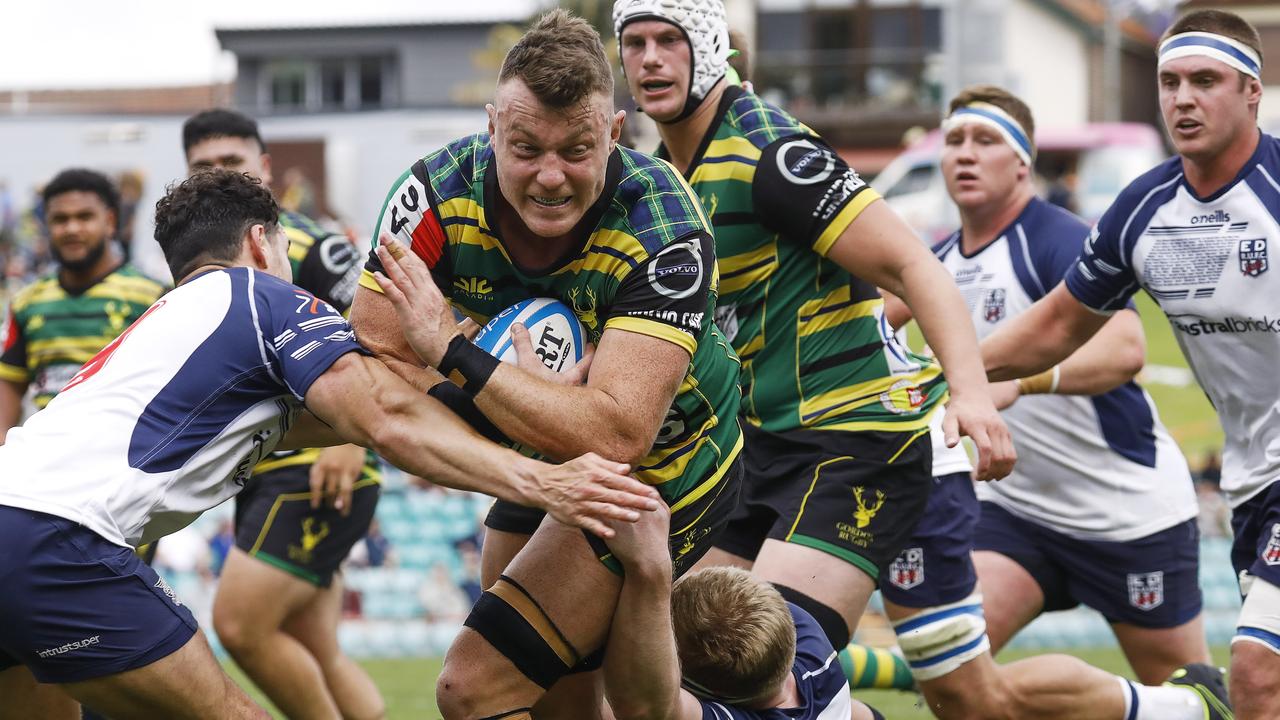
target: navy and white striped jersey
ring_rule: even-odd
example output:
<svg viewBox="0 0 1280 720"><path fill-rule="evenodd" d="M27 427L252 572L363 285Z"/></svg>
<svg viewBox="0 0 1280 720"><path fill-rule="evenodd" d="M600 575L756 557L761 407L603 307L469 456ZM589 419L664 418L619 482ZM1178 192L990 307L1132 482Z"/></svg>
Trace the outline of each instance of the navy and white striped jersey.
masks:
<svg viewBox="0 0 1280 720"><path fill-rule="evenodd" d="M1153 402L1134 381L1098 396L1026 395L1001 413L1010 429L1019 460L1010 476L997 483L979 483L979 498L995 502L1014 514L1071 536L1089 540L1128 541L1149 535L1196 516L1198 508L1185 458L1158 418ZM1078 256L1089 227L1072 214L1035 197L999 237L969 258L961 252L959 231L937 246L934 252L953 275L970 310L979 338L983 338L1028 308L1059 283Z"/></svg>
<svg viewBox="0 0 1280 720"><path fill-rule="evenodd" d="M241 490L255 463L274 448L293 421L311 384L345 352L364 352L344 318L331 306L285 281L244 267L208 272L169 292L81 369L47 407L10 432L0 451L0 504L38 511L75 521L118 545L135 546L174 532Z"/></svg>
<svg viewBox="0 0 1280 720"><path fill-rule="evenodd" d="M1185 178L1180 157L1171 158L1131 183L1098 222L1066 279L1068 289L1083 305L1104 313L1121 308L1139 288L1146 290L1168 315L1174 334L1196 377L1216 409L1225 432L1221 486L1234 508L1280 478L1280 332L1280 271L1270 272L1269 247L1280 238L1280 142L1263 132L1252 156L1232 181L1208 197L1198 197Z"/></svg>
<svg viewBox="0 0 1280 720"><path fill-rule="evenodd" d="M748 710L712 701L702 700L703 720L849 720L852 712L850 689L835 650L818 624L807 612L794 604L787 603L796 625L797 644L795 660L792 671L801 703L798 707Z"/></svg>

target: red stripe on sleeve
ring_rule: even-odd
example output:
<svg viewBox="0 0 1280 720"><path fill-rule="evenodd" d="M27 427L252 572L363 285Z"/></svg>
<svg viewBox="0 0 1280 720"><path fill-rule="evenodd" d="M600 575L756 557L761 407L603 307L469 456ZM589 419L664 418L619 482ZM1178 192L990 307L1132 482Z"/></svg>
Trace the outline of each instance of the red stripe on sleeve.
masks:
<svg viewBox="0 0 1280 720"><path fill-rule="evenodd" d="M432 269L440 259L443 247L446 241L446 236L440 224L432 211L428 208L423 214L422 219L414 229L411 236L412 240L411 246L414 252Z"/></svg>

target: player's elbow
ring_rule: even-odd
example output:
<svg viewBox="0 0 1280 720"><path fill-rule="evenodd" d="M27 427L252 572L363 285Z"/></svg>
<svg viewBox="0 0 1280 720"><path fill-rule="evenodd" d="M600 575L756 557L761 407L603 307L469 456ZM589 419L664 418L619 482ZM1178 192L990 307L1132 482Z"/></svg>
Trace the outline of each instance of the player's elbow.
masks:
<svg viewBox="0 0 1280 720"><path fill-rule="evenodd" d="M1127 380L1135 378L1145 365L1145 348L1141 342L1128 342L1115 349L1114 360L1116 372Z"/></svg>

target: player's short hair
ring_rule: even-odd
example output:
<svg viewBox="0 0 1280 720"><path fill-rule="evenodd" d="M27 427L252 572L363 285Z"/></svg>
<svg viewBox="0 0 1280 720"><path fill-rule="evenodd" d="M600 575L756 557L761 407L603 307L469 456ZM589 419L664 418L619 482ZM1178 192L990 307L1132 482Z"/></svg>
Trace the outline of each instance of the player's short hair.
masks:
<svg viewBox="0 0 1280 720"><path fill-rule="evenodd" d="M513 78L519 78L542 103L556 109L564 109L580 103L595 94L602 93L612 99L614 87L613 75L599 33L587 21L561 9L555 9L541 16L506 55L499 74L499 85Z"/></svg>
<svg viewBox="0 0 1280 720"><path fill-rule="evenodd" d="M189 152L192 147L210 138L227 137L250 139L255 141L262 153L266 153L266 146L260 134L257 122L244 114L228 109L211 109L196 114L186 120L183 125L182 133L184 153Z"/></svg>
<svg viewBox="0 0 1280 720"><path fill-rule="evenodd" d="M95 194L101 199L104 205L118 216L120 208L120 196L115 184L104 174L84 168L71 168L60 172L44 186L41 192L42 201L46 211L50 200L59 195L70 192L87 192Z"/></svg>
<svg viewBox="0 0 1280 720"><path fill-rule="evenodd" d="M1204 32L1224 36L1247 46L1257 54L1259 60L1263 59L1262 43L1258 31L1247 21L1238 15L1227 11L1210 9L1198 9L1187 13L1176 20L1164 33L1159 40L1161 44L1172 36L1188 32Z"/></svg>
<svg viewBox="0 0 1280 720"><path fill-rule="evenodd" d="M774 587L739 568L711 567L687 575L674 585L672 595L672 612L675 640L684 678L720 699L751 707L775 695L794 664L796 641L794 620L784 599Z"/></svg>
<svg viewBox="0 0 1280 720"><path fill-rule="evenodd" d="M269 190L257 179L247 174L221 169L199 171L183 181L169 185L165 196L157 202L155 217L155 238L162 250L175 281L179 280L201 261L217 260L230 261L238 257L245 231L254 224L264 224L270 232L275 232L280 210Z"/></svg>
<svg viewBox="0 0 1280 720"><path fill-rule="evenodd" d="M949 114L974 102L984 102L996 106L1008 114L1022 126L1033 146L1035 141L1035 130L1033 114L1027 104L1011 92L995 85L980 84L965 87L950 101Z"/></svg>

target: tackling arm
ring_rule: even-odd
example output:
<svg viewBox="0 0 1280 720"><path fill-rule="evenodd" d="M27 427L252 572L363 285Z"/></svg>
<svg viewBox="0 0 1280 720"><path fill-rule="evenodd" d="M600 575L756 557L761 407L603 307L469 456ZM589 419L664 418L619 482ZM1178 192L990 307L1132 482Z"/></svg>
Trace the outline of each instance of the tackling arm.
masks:
<svg viewBox="0 0 1280 720"><path fill-rule="evenodd" d="M636 520L636 509L647 510L657 506L657 491L623 474L630 468L588 454L558 467L535 461L483 439L451 411L432 398L419 393L375 359L350 352L339 359L311 385L305 397L308 408L347 441L370 448L408 473L426 477L449 487L480 492L523 505L542 508L562 522L581 527L606 537L613 535L601 519Z"/></svg>
<svg viewBox="0 0 1280 720"><path fill-rule="evenodd" d="M1051 292L1025 312L1004 325L981 343L981 356L989 378L994 381L1026 377L1048 369L1066 359L1072 352L1081 347L1108 322L1109 317L1093 312L1075 299L1063 283L1059 283ZM1105 350L1100 344L1096 347L1100 353Z"/></svg>

